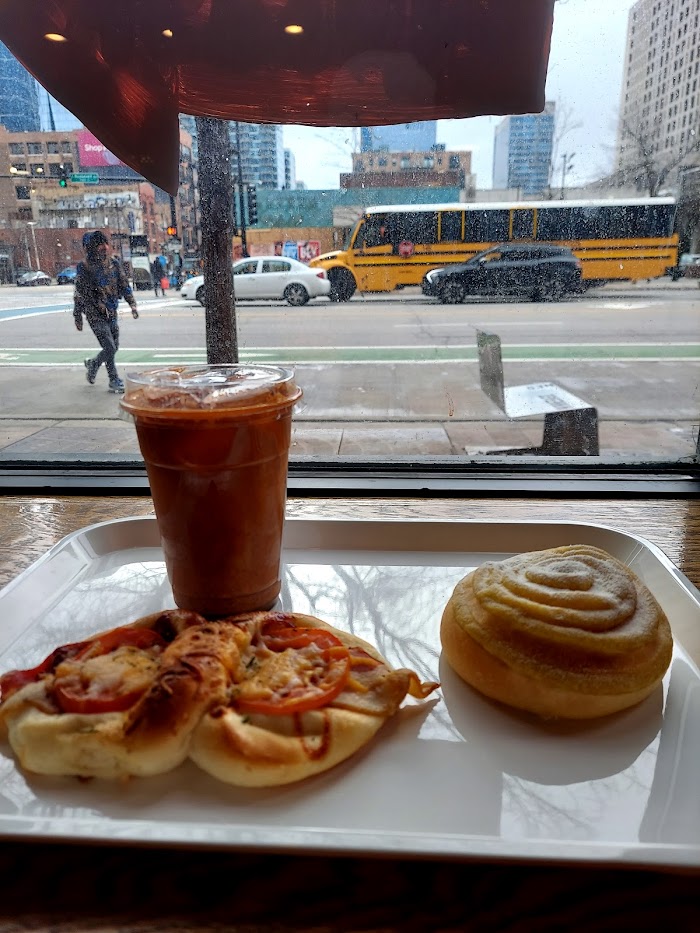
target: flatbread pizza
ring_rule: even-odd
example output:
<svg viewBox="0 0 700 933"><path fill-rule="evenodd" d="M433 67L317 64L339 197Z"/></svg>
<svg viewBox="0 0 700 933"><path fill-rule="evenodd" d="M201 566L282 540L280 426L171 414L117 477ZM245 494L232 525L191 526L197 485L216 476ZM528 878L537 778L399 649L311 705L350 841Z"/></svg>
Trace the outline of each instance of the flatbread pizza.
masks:
<svg viewBox="0 0 700 933"><path fill-rule="evenodd" d="M366 745L409 695L422 700L438 687L437 683L422 683L412 670L394 670L370 644L311 616L264 611L211 622L195 612L173 610L150 615L135 622L56 649L33 670L7 672L0 679L0 726L24 769L42 774L110 778L153 775L172 770L188 757L217 779L240 786L273 786L300 780L333 767Z"/></svg>

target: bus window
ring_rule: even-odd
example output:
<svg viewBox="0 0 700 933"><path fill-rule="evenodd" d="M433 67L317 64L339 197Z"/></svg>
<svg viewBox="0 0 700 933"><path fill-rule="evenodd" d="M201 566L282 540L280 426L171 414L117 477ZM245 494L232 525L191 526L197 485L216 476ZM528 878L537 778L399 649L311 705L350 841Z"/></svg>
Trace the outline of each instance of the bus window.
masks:
<svg viewBox="0 0 700 933"><path fill-rule="evenodd" d="M354 248L358 249L362 249L380 246L389 242L387 235L387 221L385 215L372 214L365 218L363 225L359 231L354 243Z"/></svg>
<svg viewBox="0 0 700 933"><path fill-rule="evenodd" d="M427 211L429 212L398 212L394 214L387 215L387 229L389 240L395 248L403 241L408 241L415 244L428 245L434 245L437 241L437 212Z"/></svg>
<svg viewBox="0 0 700 933"><path fill-rule="evenodd" d="M512 231L511 233L512 239L529 239L533 237L534 219L534 211L531 209L515 209L512 214Z"/></svg>
<svg viewBox="0 0 700 933"><path fill-rule="evenodd" d="M480 242L484 243L506 241L509 235L509 228L510 212L506 210L475 210L465 212L465 242Z"/></svg>
<svg viewBox="0 0 700 933"><path fill-rule="evenodd" d="M440 228L440 242L458 242L462 240L462 221L463 211L446 211L441 213Z"/></svg>

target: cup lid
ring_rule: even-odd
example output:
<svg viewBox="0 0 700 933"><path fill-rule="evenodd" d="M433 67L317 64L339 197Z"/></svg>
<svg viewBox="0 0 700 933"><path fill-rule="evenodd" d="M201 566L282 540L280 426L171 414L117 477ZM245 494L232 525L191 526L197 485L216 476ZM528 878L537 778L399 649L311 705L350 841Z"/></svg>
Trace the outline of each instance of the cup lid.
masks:
<svg viewBox="0 0 700 933"><path fill-rule="evenodd" d="M293 402L301 396L301 390L295 383L293 369L285 367L241 364L176 365L127 374L126 394L122 397L122 405L129 412L137 409L160 410L186 410L190 412L242 407L249 408L264 408Z"/></svg>

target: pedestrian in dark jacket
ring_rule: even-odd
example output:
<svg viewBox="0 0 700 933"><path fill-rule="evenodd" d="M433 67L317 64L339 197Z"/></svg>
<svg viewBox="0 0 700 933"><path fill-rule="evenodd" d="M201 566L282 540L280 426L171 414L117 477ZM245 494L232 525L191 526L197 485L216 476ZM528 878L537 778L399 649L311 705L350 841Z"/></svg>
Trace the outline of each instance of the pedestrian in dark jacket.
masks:
<svg viewBox="0 0 700 933"><path fill-rule="evenodd" d="M109 392L124 393L124 385L116 369L115 358L119 345L118 303L120 298L124 298L130 306L134 320L139 316L134 296L122 267L116 258L107 258L107 237L100 230L83 235L83 243L86 259L78 264L74 298L74 319L77 330L82 331L84 315L102 350L93 358L84 360L87 382L94 384L99 367L104 363L109 377Z"/></svg>

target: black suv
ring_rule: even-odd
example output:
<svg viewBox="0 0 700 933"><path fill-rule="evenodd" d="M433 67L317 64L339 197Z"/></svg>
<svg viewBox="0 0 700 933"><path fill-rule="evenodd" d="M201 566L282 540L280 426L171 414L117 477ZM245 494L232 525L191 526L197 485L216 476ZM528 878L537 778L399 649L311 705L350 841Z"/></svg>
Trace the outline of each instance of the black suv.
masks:
<svg viewBox="0 0 700 933"><path fill-rule="evenodd" d="M444 303L460 303L469 295L524 295L535 301L547 299L556 300L568 294L582 292L581 264L569 248L539 243L511 243L496 246L478 254L465 263L433 270L427 273L422 282L423 293L437 298Z"/></svg>

